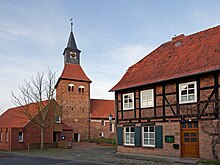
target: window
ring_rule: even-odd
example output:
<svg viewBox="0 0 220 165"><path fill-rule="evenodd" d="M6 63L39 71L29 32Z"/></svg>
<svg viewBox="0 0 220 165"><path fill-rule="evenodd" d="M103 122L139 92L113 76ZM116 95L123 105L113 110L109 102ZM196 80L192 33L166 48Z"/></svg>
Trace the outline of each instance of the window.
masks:
<svg viewBox="0 0 220 165"><path fill-rule="evenodd" d="M196 81L193 82L185 83L179 85L179 97L180 101L178 102L183 103L187 103L196 102L197 100L197 94Z"/></svg>
<svg viewBox="0 0 220 165"><path fill-rule="evenodd" d="M130 93L126 94L123 94L123 109L125 110L134 109L134 93Z"/></svg>
<svg viewBox="0 0 220 165"><path fill-rule="evenodd" d="M56 116L55 121L55 123L61 123L61 116Z"/></svg>
<svg viewBox="0 0 220 165"><path fill-rule="evenodd" d="M155 147L155 127L153 126L147 126L142 128L142 132L143 142L142 141L143 146L154 147Z"/></svg>
<svg viewBox="0 0 220 165"><path fill-rule="evenodd" d="M0 142L2 142L2 129L0 129Z"/></svg>
<svg viewBox="0 0 220 165"><path fill-rule="evenodd" d="M114 124L110 122L109 126L109 130L110 132L114 132Z"/></svg>
<svg viewBox="0 0 220 165"><path fill-rule="evenodd" d="M8 143L8 129L6 129L5 140L6 143Z"/></svg>
<svg viewBox="0 0 220 165"><path fill-rule="evenodd" d="M69 84L68 87L68 91L70 92L74 92L74 85L73 84Z"/></svg>
<svg viewBox="0 0 220 165"><path fill-rule="evenodd" d="M125 127L125 137L124 135L125 139L124 142L125 140L125 145L127 145L134 146L135 145L134 142L134 134L135 136L134 131L134 127Z"/></svg>
<svg viewBox="0 0 220 165"><path fill-rule="evenodd" d="M105 126L105 121L103 119L101 122L102 127L103 126Z"/></svg>
<svg viewBox="0 0 220 165"><path fill-rule="evenodd" d="M153 89L151 89L147 90L141 91L141 108L153 107L154 105L154 98Z"/></svg>
<svg viewBox="0 0 220 165"><path fill-rule="evenodd" d="M19 142L23 142L23 132L19 132L18 138L19 140Z"/></svg>
<svg viewBox="0 0 220 165"><path fill-rule="evenodd" d="M83 86L79 86L78 90L80 94L81 93L85 93L84 92L85 87Z"/></svg>

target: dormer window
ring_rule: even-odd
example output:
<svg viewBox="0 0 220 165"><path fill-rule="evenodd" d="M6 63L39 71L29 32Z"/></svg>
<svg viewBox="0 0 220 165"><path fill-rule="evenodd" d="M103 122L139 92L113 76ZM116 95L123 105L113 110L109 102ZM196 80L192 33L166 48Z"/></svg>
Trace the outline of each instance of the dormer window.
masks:
<svg viewBox="0 0 220 165"><path fill-rule="evenodd" d="M85 89L85 87L83 86L79 86L78 89L79 93L84 93Z"/></svg>
<svg viewBox="0 0 220 165"><path fill-rule="evenodd" d="M68 87L68 92L74 92L74 85L73 84L69 84Z"/></svg>

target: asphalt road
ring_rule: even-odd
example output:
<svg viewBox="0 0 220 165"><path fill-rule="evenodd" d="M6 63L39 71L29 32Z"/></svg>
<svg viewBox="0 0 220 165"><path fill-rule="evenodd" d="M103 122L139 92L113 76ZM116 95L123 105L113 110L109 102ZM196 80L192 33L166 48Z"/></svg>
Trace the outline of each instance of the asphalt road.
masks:
<svg viewBox="0 0 220 165"><path fill-rule="evenodd" d="M0 165L100 165L100 164L84 162L85 161L78 161L58 159L37 157L25 156L21 156L10 154L0 154Z"/></svg>

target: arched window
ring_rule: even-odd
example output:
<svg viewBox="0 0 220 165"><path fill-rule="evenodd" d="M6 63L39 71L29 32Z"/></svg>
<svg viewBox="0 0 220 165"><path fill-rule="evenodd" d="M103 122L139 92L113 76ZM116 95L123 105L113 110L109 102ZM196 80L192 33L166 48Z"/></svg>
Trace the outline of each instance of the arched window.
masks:
<svg viewBox="0 0 220 165"><path fill-rule="evenodd" d="M74 92L74 85L73 84L69 84L68 87L68 92Z"/></svg>
<svg viewBox="0 0 220 165"><path fill-rule="evenodd" d="M78 90L80 93L84 93L85 89L85 87L84 86L80 86L79 85Z"/></svg>

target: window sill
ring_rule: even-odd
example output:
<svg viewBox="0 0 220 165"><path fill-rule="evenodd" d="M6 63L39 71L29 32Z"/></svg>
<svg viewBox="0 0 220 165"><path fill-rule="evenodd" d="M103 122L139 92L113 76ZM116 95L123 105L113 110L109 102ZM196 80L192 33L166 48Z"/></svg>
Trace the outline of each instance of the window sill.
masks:
<svg viewBox="0 0 220 165"><path fill-rule="evenodd" d="M124 144L124 147L129 147L134 148L136 146L134 145Z"/></svg>
<svg viewBox="0 0 220 165"><path fill-rule="evenodd" d="M180 105L184 105L189 104L197 103L197 99L196 101L191 101L183 102L179 102Z"/></svg>
<svg viewBox="0 0 220 165"><path fill-rule="evenodd" d="M156 149L155 148L155 146L142 146L142 148Z"/></svg>

